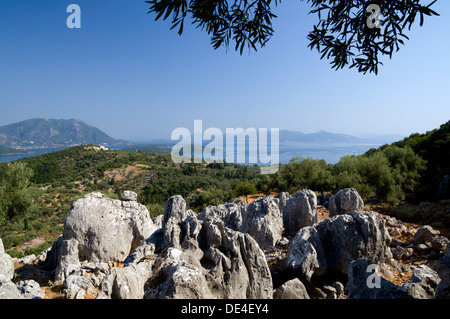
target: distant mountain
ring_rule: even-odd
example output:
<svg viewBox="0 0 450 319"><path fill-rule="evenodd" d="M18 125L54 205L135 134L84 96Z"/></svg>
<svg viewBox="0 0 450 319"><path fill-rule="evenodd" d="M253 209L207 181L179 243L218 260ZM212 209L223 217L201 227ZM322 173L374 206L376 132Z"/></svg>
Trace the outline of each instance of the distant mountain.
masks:
<svg viewBox="0 0 450 319"><path fill-rule="evenodd" d="M15 155L23 154L27 154L28 152L28 151L20 149L15 149L11 148L1 145L0 146L0 156Z"/></svg>
<svg viewBox="0 0 450 319"><path fill-rule="evenodd" d="M108 146L128 145L132 144L127 141L114 139L95 127L78 119L57 119L38 118L27 120L17 123L6 125L0 127L0 145L12 148L30 149L41 148L51 148L68 147L86 144L100 144Z"/></svg>

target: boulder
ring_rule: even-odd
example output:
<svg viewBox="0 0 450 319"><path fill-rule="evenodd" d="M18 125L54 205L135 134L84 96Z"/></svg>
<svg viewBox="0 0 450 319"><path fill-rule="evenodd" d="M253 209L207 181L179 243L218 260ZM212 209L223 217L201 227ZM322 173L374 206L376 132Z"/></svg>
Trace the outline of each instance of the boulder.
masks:
<svg viewBox="0 0 450 319"><path fill-rule="evenodd" d="M19 281L16 285L19 291L22 295L24 299L43 299L45 295L45 294L40 287L39 283L33 280L25 280L23 281Z"/></svg>
<svg viewBox="0 0 450 319"><path fill-rule="evenodd" d="M283 221L281 213L279 209L279 200L273 197L259 197L249 205L243 217L242 225L240 231L244 233L247 233L256 240L260 247L264 250L274 247L277 242L282 238L283 226Z"/></svg>
<svg viewBox="0 0 450 319"><path fill-rule="evenodd" d="M5 253L4 247L1 238L0 239L0 277L5 281L9 281L13 279L14 275L14 265L13 260L9 254Z"/></svg>
<svg viewBox="0 0 450 319"><path fill-rule="evenodd" d="M114 200L106 197L100 193L91 193L73 203L72 207L66 216L64 223L63 241L74 240L78 242L77 248L80 261L87 260L98 262L122 262L129 253L144 242L156 229L145 206L139 204L133 201L126 201Z"/></svg>
<svg viewBox="0 0 450 319"><path fill-rule="evenodd" d="M394 284L385 278L377 271L377 267L375 263L369 259L362 259L358 258L348 264L348 268L347 272L348 276L347 286L346 286L348 294L347 299L411 299L412 297L408 293L405 288Z"/></svg>
<svg viewBox="0 0 450 319"><path fill-rule="evenodd" d="M433 299L435 295L436 289L440 281L440 279L437 272L425 265L420 265L414 269L412 277L403 284L403 286L408 293L415 299Z"/></svg>
<svg viewBox="0 0 450 319"><path fill-rule="evenodd" d="M275 290L273 297L275 299L310 299L310 298L307 291L305 285L297 278L290 280L285 283Z"/></svg>
<svg viewBox="0 0 450 319"><path fill-rule="evenodd" d="M286 204L287 200L288 200L293 197L287 192L281 192L279 195L279 209L283 214L283 210Z"/></svg>
<svg viewBox="0 0 450 319"><path fill-rule="evenodd" d="M288 255L286 259L286 265L287 269L293 269L307 282L309 282L314 274L324 274L327 269L327 264L325 252L323 248L319 233L315 227L310 226L302 228L290 242L288 248Z"/></svg>
<svg viewBox="0 0 450 319"><path fill-rule="evenodd" d="M60 252L60 257L57 264L55 272L55 282L59 283L63 283L65 279L75 272L81 268L81 264L79 259L78 242L76 239L71 239L67 240L63 240Z"/></svg>
<svg viewBox="0 0 450 319"><path fill-rule="evenodd" d="M432 238L430 242L433 249L439 251L444 251L446 248L449 242L448 238L444 236L439 236Z"/></svg>
<svg viewBox="0 0 450 319"><path fill-rule="evenodd" d="M324 274L328 272L346 274L348 264L358 258L370 258L376 263L392 259L392 254L389 247L391 239L383 222L377 215L371 212L357 212L355 211L348 214L340 215L324 220L313 226L301 229L290 243L288 250L287 267L298 271L300 275L309 280L314 275Z"/></svg>
<svg viewBox="0 0 450 319"><path fill-rule="evenodd" d="M363 211L364 203L362 199L356 189L352 188L348 188L338 191L334 196L330 198L329 205L329 218L334 216L348 213L352 211Z"/></svg>
<svg viewBox="0 0 450 319"><path fill-rule="evenodd" d="M283 220L286 234L290 236L294 236L302 227L311 226L317 222L317 198L314 192L310 190L303 190L296 193L294 197L287 200L285 205L283 209Z"/></svg>
<svg viewBox="0 0 450 319"><path fill-rule="evenodd" d="M206 207L198 216L198 219L203 220L208 219L215 219L222 220L225 226L237 231L241 229L244 216L248 206L246 202L241 200L237 200L230 202L226 203L215 206L211 205Z"/></svg>
<svg viewBox="0 0 450 319"><path fill-rule="evenodd" d="M2 240L0 239L0 299L23 299L23 295L20 292L17 287L12 281L14 274L14 265L11 256L5 252Z"/></svg>
<svg viewBox="0 0 450 319"><path fill-rule="evenodd" d="M239 200L215 206L208 206L197 216L199 220L209 220L210 222L223 223L225 227L244 233L247 233L257 241L261 248L265 250L274 247L277 242L282 239L283 221L281 213L279 209L279 198L269 197L259 197L248 206L244 201Z"/></svg>
<svg viewBox="0 0 450 319"><path fill-rule="evenodd" d="M172 299L183 298L227 298L262 298L266 299L272 297L272 278L264 254L256 241L248 234L236 231L226 227L222 219L205 213L203 221L194 214L184 211L184 205L180 198L172 198L171 202L166 205L165 220L161 238L161 250L155 257L152 274L145 284L145 291L144 298L168 298Z"/></svg>
<svg viewBox="0 0 450 319"><path fill-rule="evenodd" d="M144 297L145 289L145 284L152 274L152 269L153 261L146 261L144 262L132 263L127 265L123 268L112 268L110 274L105 277L102 281L99 288L97 299L141 299Z"/></svg>
<svg viewBox="0 0 450 319"><path fill-rule="evenodd" d="M393 250L392 251L393 257L398 260L405 260L411 257L414 251L412 248L406 248L399 246L398 246Z"/></svg>
<svg viewBox="0 0 450 319"><path fill-rule="evenodd" d="M442 258L439 259L436 268L438 274L441 280L436 289L435 298L440 299L450 299L450 245L448 245Z"/></svg>
<svg viewBox="0 0 450 319"><path fill-rule="evenodd" d="M130 191L123 191L121 195L121 200L124 201L137 201L137 199L138 195L134 192Z"/></svg>
<svg viewBox="0 0 450 319"><path fill-rule="evenodd" d="M438 230L434 230L431 226L427 225L420 227L415 234L413 240L416 245L423 244L427 243L426 242L430 241L435 237L439 236L440 232Z"/></svg>
<svg viewBox="0 0 450 319"><path fill-rule="evenodd" d="M2 278L2 274L0 274L0 299L24 299L23 295L20 292L17 287L12 281L8 280L4 280L4 278Z"/></svg>

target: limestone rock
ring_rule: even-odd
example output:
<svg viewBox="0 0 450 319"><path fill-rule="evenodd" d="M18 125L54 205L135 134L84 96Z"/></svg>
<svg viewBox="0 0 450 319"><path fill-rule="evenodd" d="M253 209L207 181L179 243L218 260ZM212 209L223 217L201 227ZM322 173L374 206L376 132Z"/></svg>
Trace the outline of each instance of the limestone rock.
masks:
<svg viewBox="0 0 450 319"><path fill-rule="evenodd" d="M121 200L124 201L137 201L137 194L135 192L129 191L123 191L121 195Z"/></svg>
<svg viewBox="0 0 450 319"><path fill-rule="evenodd" d="M152 274L152 269L153 261L144 261L146 262L134 263L122 268L112 268L111 273L104 278L99 288L97 299L141 299L144 297L145 289L145 284Z"/></svg>
<svg viewBox="0 0 450 319"><path fill-rule="evenodd" d="M285 283L277 289L275 290L273 298L276 299L310 299L310 298L306 289L306 288L302 282L297 278L290 280Z"/></svg>
<svg viewBox="0 0 450 319"><path fill-rule="evenodd" d="M0 239L0 275L5 281L8 280L8 281L13 279L14 275L14 267L13 260L9 254L5 253L4 247L1 238Z"/></svg>
<svg viewBox="0 0 450 319"><path fill-rule="evenodd" d="M364 203L362 199L355 188L347 188L341 190L332 197L331 198L329 204L329 216L332 217L334 216L348 213L352 211L363 211Z"/></svg>
<svg viewBox="0 0 450 319"><path fill-rule="evenodd" d="M436 289L440 281L440 279L437 272L425 265L420 265L414 269L412 277L403 284L403 286L406 290L413 298L418 299L434 299Z"/></svg>
<svg viewBox="0 0 450 319"><path fill-rule="evenodd" d="M441 233L437 230L434 230L431 226L427 225L420 227L415 234L413 240L416 245L423 244L437 236Z"/></svg>
<svg viewBox="0 0 450 319"><path fill-rule="evenodd" d="M202 220L209 219L219 219L224 222L225 226L237 231L241 229L244 216L248 206L246 202L241 200L238 200L227 203L214 206L209 206L204 209L197 217Z"/></svg>
<svg viewBox="0 0 450 319"><path fill-rule="evenodd" d="M326 272L327 268L327 263L325 254L319 234L316 228L311 226L302 228L290 242L288 248L288 256L286 260L286 268L296 270L305 280L309 282L313 274L322 274Z"/></svg>
<svg viewBox="0 0 450 319"><path fill-rule="evenodd" d="M392 255L389 246L391 240L382 220L371 212L352 212L349 214L339 215L329 219L324 220L313 226L301 229L289 245L287 261L287 266L299 271L301 275L308 279L314 274L322 274L328 272L347 274L347 265L352 261L358 258L370 258L376 263L391 259Z"/></svg>
<svg viewBox="0 0 450 319"><path fill-rule="evenodd" d="M286 204L287 200L288 200L293 197L287 192L281 192L279 195L279 209L283 214L283 210Z"/></svg>
<svg viewBox="0 0 450 319"><path fill-rule="evenodd" d="M408 293L404 287L398 286L388 280L375 271L376 268L373 269L369 267L375 264L369 259L357 259L349 263L348 268L348 280L347 285L348 295L348 299L410 299L412 298Z"/></svg>
<svg viewBox="0 0 450 319"><path fill-rule="evenodd" d="M274 247L277 242L282 238L283 226L283 221L281 213L279 209L279 200L270 196L268 197L260 197L248 205L241 228L241 232L247 233L256 240L260 247L264 250Z"/></svg>
<svg viewBox="0 0 450 319"><path fill-rule="evenodd" d="M5 252L2 240L0 238L0 299L23 299L22 295L15 284L11 281L14 276L14 266L12 258Z"/></svg>
<svg viewBox="0 0 450 319"><path fill-rule="evenodd" d="M43 299L45 295L46 294L42 291L41 287L36 281L32 280L24 280L20 281L16 284L17 288L21 294L22 294L25 299Z"/></svg>
<svg viewBox="0 0 450 319"><path fill-rule="evenodd" d="M156 230L145 206L132 201L122 201L110 199L105 197L100 193L91 193L73 203L72 207L65 219L64 226L63 240L78 240L78 254L80 260L90 260L96 262L122 262L130 252L140 245Z"/></svg>
<svg viewBox="0 0 450 319"><path fill-rule="evenodd" d="M294 197L287 200L285 205L283 209L283 219L285 230L287 235L294 236L302 227L311 226L317 222L317 197L315 193L310 190L303 190L296 193Z"/></svg>
<svg viewBox="0 0 450 319"><path fill-rule="evenodd" d="M224 226L224 222L221 218L208 217L202 220L184 210L185 206L180 198L173 199L166 207L163 239L162 250L154 262L152 275L145 284L145 291L144 298L221 298L270 298L272 294L272 284L271 275L264 254L257 243L250 235L236 231Z"/></svg>
<svg viewBox="0 0 450 319"><path fill-rule="evenodd" d="M55 272L55 281L58 283L63 283L65 279L75 272L81 268L81 264L79 260L78 241L75 239L71 239L67 240L63 240L60 252L60 258L59 258Z"/></svg>

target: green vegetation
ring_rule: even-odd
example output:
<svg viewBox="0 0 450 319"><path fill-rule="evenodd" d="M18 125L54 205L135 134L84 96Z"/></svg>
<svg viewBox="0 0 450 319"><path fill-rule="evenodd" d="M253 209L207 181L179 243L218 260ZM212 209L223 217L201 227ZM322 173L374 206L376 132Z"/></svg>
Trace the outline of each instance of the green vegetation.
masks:
<svg viewBox="0 0 450 319"><path fill-rule="evenodd" d="M321 193L328 191L334 192L340 189L351 187L356 188L364 199L375 197L380 201L392 204L397 204L405 198L406 193L414 191L420 179L421 174L425 169L426 162L409 147L388 146L379 151L372 151L360 156L343 156L337 164L327 164L324 160L296 157L290 160L289 164L282 165L280 172L269 177L263 175L256 184L261 192L268 194L272 191L287 191L291 193L303 188L309 188Z"/></svg>
<svg viewBox="0 0 450 319"><path fill-rule="evenodd" d="M439 129L423 134L414 134L402 141L371 150L361 156L344 156L337 164L328 164L323 160L297 157L282 165L276 174L261 176L259 167L225 163L173 163L169 154L106 150L100 150L92 145L81 146L23 159L10 163L0 163L0 235L7 249L16 257L32 253L38 253L49 246L62 233L64 218L75 200L90 192L99 191L109 197L117 199L123 190L131 190L139 194L138 201L147 207L152 218L163 213L165 201L173 195L182 195L186 200L188 208L198 212L209 205L216 205L238 197L259 193L268 195L274 192L287 191L293 193L303 188L308 188L322 194L348 187L356 188L364 200L380 204L385 211L405 221L422 222L450 229L450 203L444 199L437 203L432 197L422 203L411 201L424 197L436 182L450 172L450 121ZM22 245L34 238L39 239L38 246L28 247Z"/></svg>
<svg viewBox="0 0 450 319"><path fill-rule="evenodd" d="M6 220L11 220L24 219L24 228L26 229L28 213L33 204L32 197L32 193L28 187L30 183L29 181L31 176L33 175L33 171L23 163L7 163L2 177L0 180L0 224L4 224Z"/></svg>
<svg viewBox="0 0 450 319"><path fill-rule="evenodd" d="M307 36L309 43L308 47L317 50L321 59L325 57L330 60L331 68L340 69L346 67L352 68L356 67L361 73L373 72L378 73L378 65L382 64L380 58L384 56L391 58L409 38L404 32L410 31L414 24L423 25L425 16L439 16L431 8L435 1L425 4L419 0L387 1L337 1L307 0L310 10L309 14L317 14L317 21ZM263 47L272 37L274 33L272 21L278 17L274 14L276 6L281 5L282 1L261 0L249 1L226 1L208 0L196 1L180 0L176 1L168 0L146 0L149 5L149 12L155 13L155 19L171 20L171 29L177 28L179 36L183 33L185 18L189 19L191 23L209 35L212 46L216 49L222 46L232 47L242 55L244 48L257 51L258 47ZM383 15L382 20L388 23L381 23L379 14Z"/></svg>
<svg viewBox="0 0 450 319"><path fill-rule="evenodd" d="M10 163L0 163L0 235L6 247L16 258L28 253L38 253L49 246L62 232L64 218L74 201L90 192L99 191L110 197L117 199L123 190L132 190L139 194L138 201L147 207L152 218L163 213L165 200L178 193L186 199L188 207L198 212L208 205L223 203L236 197L235 186L242 182L253 183L259 175L260 169L256 167L224 163L198 164L190 163L174 164L169 154L146 153L129 151L99 150L92 145L85 145L23 159ZM22 244L34 238L39 238L43 243L36 248L18 249Z"/></svg>
<svg viewBox="0 0 450 319"><path fill-rule="evenodd" d="M406 138L401 141L391 144L395 146L402 148L410 147L413 151L427 162L426 170L421 176L418 187L421 194L420 200L437 200L437 189L440 182L445 175L450 174L450 120L437 129L421 134L415 133ZM383 145L378 151L383 150L389 147L388 145ZM375 153L375 150L370 151Z"/></svg>

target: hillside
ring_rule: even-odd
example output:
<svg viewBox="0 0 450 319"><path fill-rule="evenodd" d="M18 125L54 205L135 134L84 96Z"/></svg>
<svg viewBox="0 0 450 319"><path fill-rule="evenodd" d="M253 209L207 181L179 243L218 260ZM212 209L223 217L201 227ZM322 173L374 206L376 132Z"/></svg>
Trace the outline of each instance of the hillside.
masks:
<svg viewBox="0 0 450 319"><path fill-rule="evenodd" d="M57 119L37 118L27 120L17 123L7 125L0 127L0 144L8 147L29 149L38 148L51 148L68 147L85 144L101 144L109 146L126 145L131 144L129 142L112 138L97 128L77 119L72 119L68 120L62 119Z"/></svg>
<svg viewBox="0 0 450 319"><path fill-rule="evenodd" d="M15 163L24 163L35 172L30 179L31 187L26 191L35 197L34 204L27 213L26 222L22 217L15 220L9 220L4 224L0 223L0 236L7 248L17 247L17 251L12 255L22 256L24 250L30 253L48 248L50 244L61 231L63 220L73 201L90 192L99 191L114 199L124 190L131 190L139 194L139 202L146 205L153 217L162 213L165 201L172 196L180 194L185 197L189 208L199 212L207 205L225 202L236 196L232 188L239 183L253 180L259 175L260 169L256 167L233 164L174 164L171 160L170 154L142 153L114 150L103 150L93 145L83 145L15 161ZM0 181L8 178L6 171L8 163L0 163ZM34 247L22 246L22 244L35 239L39 239Z"/></svg>
<svg viewBox="0 0 450 319"><path fill-rule="evenodd" d="M450 198L450 185L446 176L450 175L450 120L438 128L422 134L414 133L400 141L391 144L394 146L401 147L410 147L414 152L427 161L426 171L422 176L419 190L422 199L434 200L444 198ZM389 145L383 145L378 151L386 149ZM377 151L377 150L371 150L366 154L370 154Z"/></svg>

